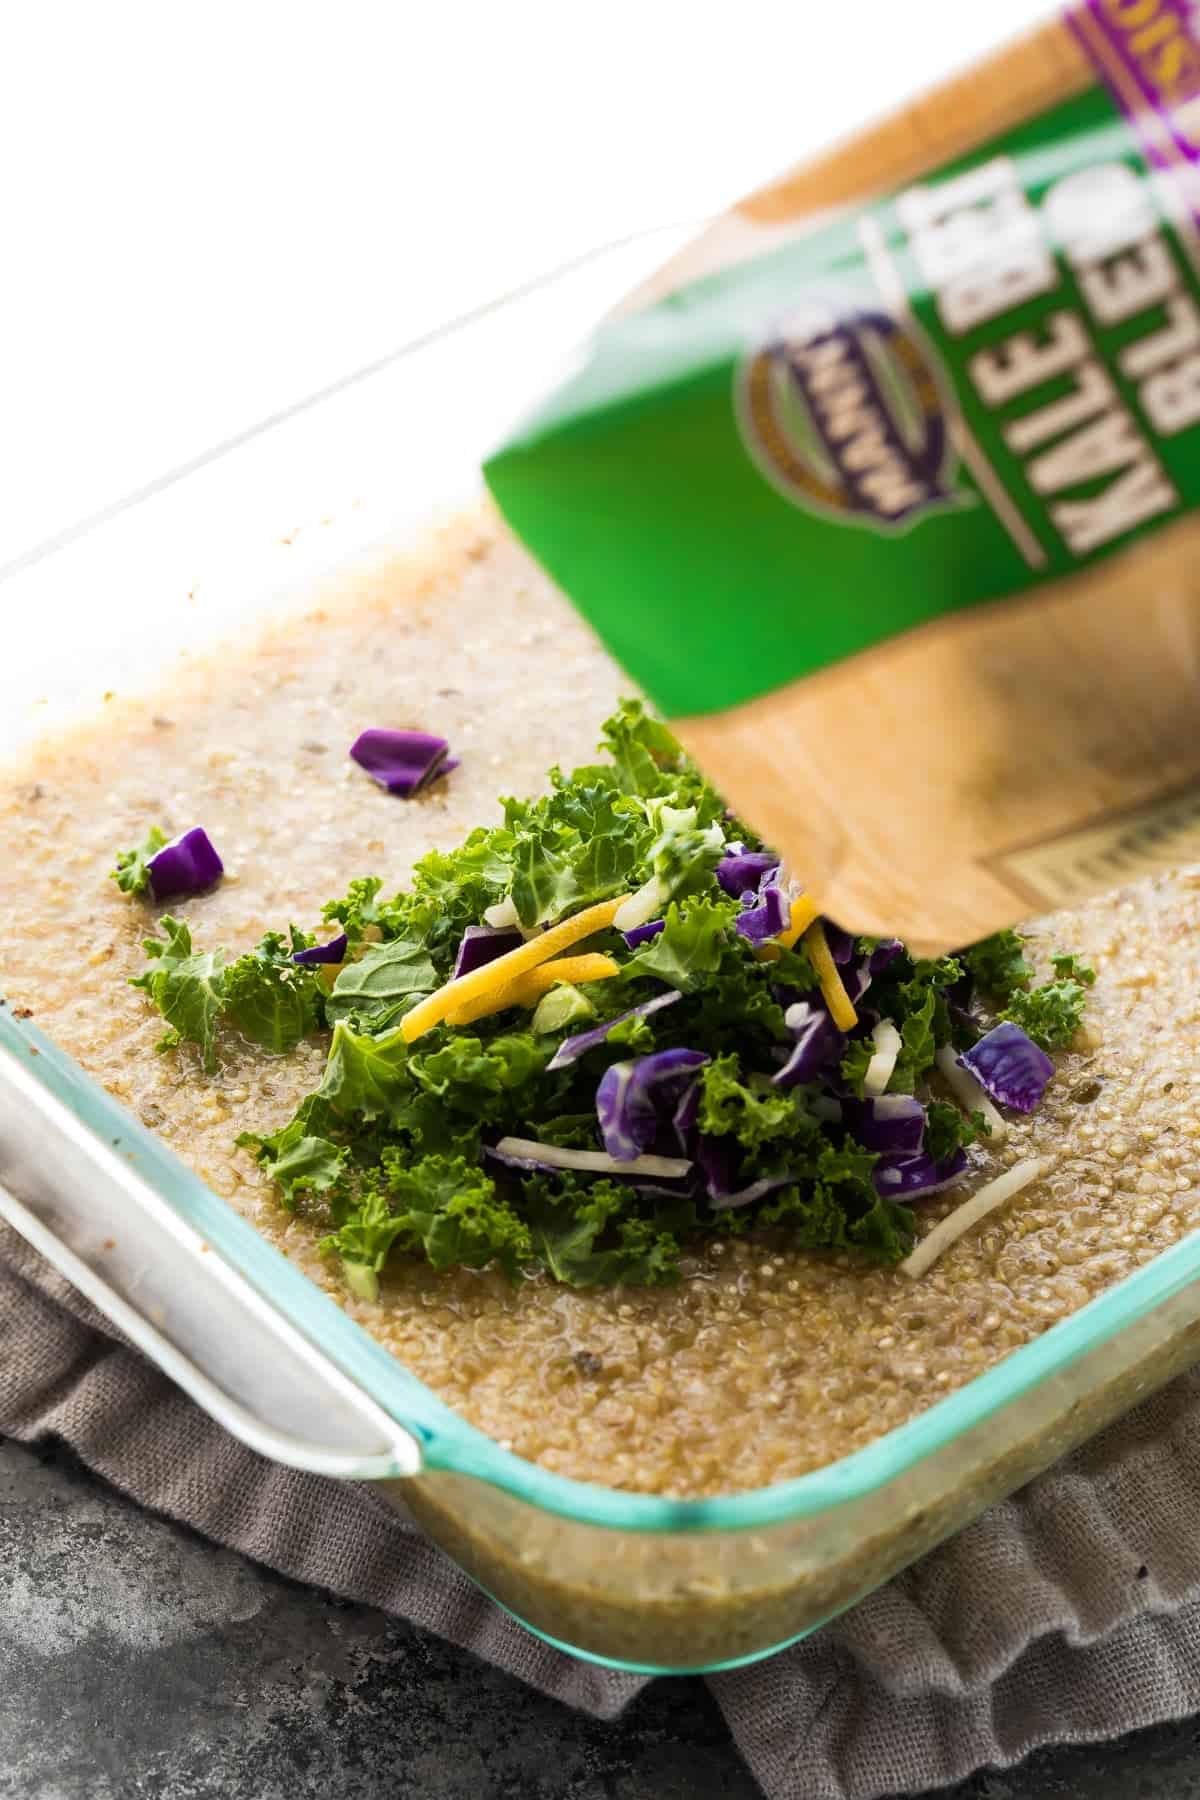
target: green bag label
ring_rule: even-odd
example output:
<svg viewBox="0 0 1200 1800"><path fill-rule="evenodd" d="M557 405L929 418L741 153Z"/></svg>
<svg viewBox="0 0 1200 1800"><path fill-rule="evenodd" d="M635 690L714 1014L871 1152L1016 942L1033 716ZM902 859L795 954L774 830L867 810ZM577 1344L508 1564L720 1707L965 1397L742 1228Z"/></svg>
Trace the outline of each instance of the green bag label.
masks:
<svg viewBox="0 0 1200 1800"><path fill-rule="evenodd" d="M580 368L485 466L499 507L634 678L669 717L710 712L738 704L934 618L1072 574L1168 522L1200 500L1200 321L1195 233L1190 217L1173 223L1167 177L1149 166L1137 133L1104 88L1095 86L888 197L851 211L753 261L726 269L599 329Z"/></svg>

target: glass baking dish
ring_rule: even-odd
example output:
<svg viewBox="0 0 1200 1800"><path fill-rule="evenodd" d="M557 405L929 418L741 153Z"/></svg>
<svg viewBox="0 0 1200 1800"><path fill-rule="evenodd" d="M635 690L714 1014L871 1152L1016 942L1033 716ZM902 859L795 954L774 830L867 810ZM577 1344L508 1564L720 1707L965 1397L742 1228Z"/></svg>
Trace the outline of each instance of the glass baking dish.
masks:
<svg viewBox="0 0 1200 1800"><path fill-rule="evenodd" d="M726 1498L679 1502L569 1481L509 1452L458 1418L35 1027L0 1005L0 1216L54 1264L221 1423L264 1455L336 1478L372 1481L520 1621L552 1643L596 1662L653 1673L710 1670L758 1659L813 1630L1200 1356L1200 1239L1194 1234L966 1386L856 1454L799 1479ZM374 545L410 539L430 519L477 495L479 458L592 321L683 241L671 231L610 248L357 375L0 570L10 619L21 620L0 670L0 752L100 704L106 691L162 679L172 660L297 603L316 579Z"/></svg>

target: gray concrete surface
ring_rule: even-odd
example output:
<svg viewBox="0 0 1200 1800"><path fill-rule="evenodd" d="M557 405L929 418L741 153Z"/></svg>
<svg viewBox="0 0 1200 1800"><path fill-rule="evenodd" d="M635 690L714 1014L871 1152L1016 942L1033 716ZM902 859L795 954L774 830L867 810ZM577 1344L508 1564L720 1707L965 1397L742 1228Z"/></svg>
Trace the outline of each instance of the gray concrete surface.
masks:
<svg viewBox="0 0 1200 1800"><path fill-rule="evenodd" d="M401 1622L288 1583L130 1506L59 1450L37 1453L0 1442L0 1800L389 1800L754 1800L758 1790L738 1760L714 1704L699 1681L659 1682L614 1726L582 1718ZM942 1800L1049 1800L1060 1795L1100 1800L1200 1800L1200 1721L1126 1737L1113 1747L1040 1753L1016 1771L980 1774Z"/></svg>

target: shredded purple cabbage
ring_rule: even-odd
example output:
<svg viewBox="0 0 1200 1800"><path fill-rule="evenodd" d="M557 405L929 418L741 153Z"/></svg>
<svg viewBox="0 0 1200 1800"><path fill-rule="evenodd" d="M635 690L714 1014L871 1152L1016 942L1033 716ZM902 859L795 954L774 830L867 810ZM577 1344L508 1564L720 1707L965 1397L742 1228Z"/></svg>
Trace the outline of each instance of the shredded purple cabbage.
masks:
<svg viewBox="0 0 1200 1800"><path fill-rule="evenodd" d="M872 977L885 971L903 952L904 946L899 938L887 938L881 940L870 953L867 959L867 971Z"/></svg>
<svg viewBox="0 0 1200 1800"><path fill-rule="evenodd" d="M605 1149L616 1160L627 1161L651 1150L664 1119L669 1120L680 1097L680 1090L710 1059L706 1053L681 1048L668 1050L611 1065L600 1079L596 1099L598 1120Z"/></svg>
<svg viewBox="0 0 1200 1800"><path fill-rule="evenodd" d="M629 931L622 934L628 947L634 949L644 942L650 941L658 936L665 927L665 919L658 919L633 928Z"/></svg>
<svg viewBox="0 0 1200 1800"><path fill-rule="evenodd" d="M903 1202L938 1192L957 1183L966 1172L967 1158L961 1146L948 1158L937 1164L926 1153L900 1157L883 1157L872 1172L873 1183L881 1196Z"/></svg>
<svg viewBox="0 0 1200 1800"><path fill-rule="evenodd" d="M734 922L736 931L754 945L763 943L779 935L789 923L790 911L783 890L774 882L765 882L756 894L748 891L742 895L743 910Z"/></svg>
<svg viewBox="0 0 1200 1800"><path fill-rule="evenodd" d="M484 925L471 925L466 928L458 948L452 972L452 979L469 973L520 946L524 940L520 931L514 927L492 927Z"/></svg>
<svg viewBox="0 0 1200 1800"><path fill-rule="evenodd" d="M1054 1062L1016 1023L1007 1020L997 1025L958 1057L959 1063L971 1073L994 1101L1024 1113L1031 1113L1042 1099L1046 1087L1054 1072Z"/></svg>
<svg viewBox="0 0 1200 1800"><path fill-rule="evenodd" d="M158 850L146 865L152 895L157 902L194 896L212 886L223 874L223 862L203 827L195 827L182 833Z"/></svg>
<svg viewBox="0 0 1200 1800"><path fill-rule="evenodd" d="M826 940L834 963L844 966L853 959L856 941L855 937L830 921L824 920L824 929Z"/></svg>
<svg viewBox="0 0 1200 1800"><path fill-rule="evenodd" d="M786 1170L763 1176L740 1188L733 1188L735 1159L731 1145L719 1138L701 1135L698 1141L695 1160L704 1178L705 1191L713 1210L727 1210L749 1205L773 1191L790 1183L795 1178Z"/></svg>
<svg viewBox="0 0 1200 1800"><path fill-rule="evenodd" d="M773 1086L786 1089L815 1081L833 1064L839 1062L844 1054L847 1038L836 1028L825 1007L802 1000L786 1009L785 1020L795 1039L795 1044L786 1062L772 1077Z"/></svg>
<svg viewBox="0 0 1200 1800"><path fill-rule="evenodd" d="M897 1094L859 1101L849 1098L842 1103L842 1116L850 1132L863 1147L890 1158L913 1157L922 1151L926 1121L925 1107L915 1096Z"/></svg>
<svg viewBox="0 0 1200 1800"><path fill-rule="evenodd" d="M344 962L348 941L347 936L344 932L327 942L293 954L292 962L303 965L336 964Z"/></svg>
<svg viewBox="0 0 1200 1800"><path fill-rule="evenodd" d="M746 891L757 892L764 875L778 869L779 857L768 852L748 852L739 848L723 857L716 867L716 879L725 892L733 898L740 898Z"/></svg>
<svg viewBox="0 0 1200 1800"><path fill-rule="evenodd" d="M683 997L679 990L669 989L597 1026L567 1038L559 1046L550 1062L546 1066L547 1073L571 1065L593 1048L603 1043L618 1024L631 1018L647 1016L675 1003Z"/></svg>
<svg viewBox="0 0 1200 1800"><path fill-rule="evenodd" d="M671 1124L682 1153L693 1157L695 1153L694 1135L700 1108L700 1087L698 1081L694 1080L687 1085L672 1115Z"/></svg>
<svg viewBox="0 0 1200 1800"><path fill-rule="evenodd" d="M458 760L448 757L448 740L418 731L371 728L362 732L350 748L349 756L387 791L402 797L412 797L458 766Z"/></svg>

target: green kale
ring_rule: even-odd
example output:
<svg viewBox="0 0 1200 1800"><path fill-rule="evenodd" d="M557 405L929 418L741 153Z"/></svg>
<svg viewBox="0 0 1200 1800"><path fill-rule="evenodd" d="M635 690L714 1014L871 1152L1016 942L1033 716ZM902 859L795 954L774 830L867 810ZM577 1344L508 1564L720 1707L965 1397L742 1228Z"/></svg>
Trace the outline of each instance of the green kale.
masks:
<svg viewBox="0 0 1200 1800"><path fill-rule="evenodd" d="M625 699L602 727L603 743L611 756L618 785L623 793L646 797L672 793L685 760L679 743L666 726L647 714L641 700Z"/></svg>
<svg viewBox="0 0 1200 1800"><path fill-rule="evenodd" d="M351 882L345 896L327 903L321 915L325 921L341 923L352 949L367 936L378 939L390 937L402 929L411 909L411 896L398 895L387 901L380 901L378 897L383 884L379 877L366 877Z"/></svg>
<svg viewBox="0 0 1200 1800"><path fill-rule="evenodd" d="M791 1095L768 1085L752 1088L742 1081L736 1056L726 1055L711 1062L701 1071L699 1125L702 1132L715 1136L731 1135L742 1148L749 1151L759 1150L766 1144L795 1139L812 1131L807 1118L798 1112Z"/></svg>
<svg viewBox="0 0 1200 1800"><path fill-rule="evenodd" d="M638 1211L630 1188L605 1179L586 1184L568 1177L556 1182L535 1175L524 1182L521 1209L529 1221L533 1252L538 1262L561 1284L583 1288L603 1285L652 1286L678 1280L679 1244L674 1234Z"/></svg>
<svg viewBox="0 0 1200 1800"><path fill-rule="evenodd" d="M140 845L118 853L111 876L122 892L131 895L140 895L150 887L149 863L157 852L168 842L167 834L153 825Z"/></svg>
<svg viewBox="0 0 1200 1800"><path fill-rule="evenodd" d="M359 1202L334 1232L322 1239L319 1246L323 1253L339 1255L349 1270L365 1270L375 1277L381 1272L393 1247L411 1247L415 1240L405 1216L391 1212L386 1192L378 1185L374 1183L365 1189ZM359 1278L353 1284L360 1297L374 1298L377 1292L377 1281L366 1282Z"/></svg>
<svg viewBox="0 0 1200 1800"><path fill-rule="evenodd" d="M961 953L963 963L981 990L1002 1002L1014 991L1028 981L1034 971L1024 957L1025 941L1019 933L1009 928L995 933L971 946Z"/></svg>
<svg viewBox="0 0 1200 1800"><path fill-rule="evenodd" d="M1096 982L1096 969L1075 953L1059 953L1051 957L1051 962L1057 977L1061 980L1071 979L1089 987Z"/></svg>
<svg viewBox="0 0 1200 1800"><path fill-rule="evenodd" d="M759 1224L786 1226L790 1241L804 1248L857 1251L876 1261L895 1264L908 1254L915 1237L911 1210L877 1194L870 1176L878 1157L848 1140L843 1146L827 1142L813 1160L811 1173L805 1181L779 1191L757 1210Z"/></svg>
<svg viewBox="0 0 1200 1800"><path fill-rule="evenodd" d="M269 1172L283 1192L285 1203L294 1206L301 1192L325 1194L343 1178L348 1151L325 1138L307 1133L303 1120L295 1119L280 1131L265 1137L243 1132L236 1140L237 1145L254 1150L256 1161Z"/></svg>
<svg viewBox="0 0 1200 1800"><path fill-rule="evenodd" d="M719 898L695 897L667 906L664 928L656 937L639 946L626 968L626 980L648 974L685 993L696 991L721 967L734 919L740 910L738 902L723 896Z"/></svg>
<svg viewBox="0 0 1200 1800"><path fill-rule="evenodd" d="M926 1105L925 1151L934 1162L940 1163L951 1157L958 1149L970 1146L981 1136L990 1136L990 1129L981 1112L974 1112L968 1116L958 1106L931 1099Z"/></svg>
<svg viewBox="0 0 1200 1800"><path fill-rule="evenodd" d="M371 945L359 959L345 962L324 1005L329 1023L354 1019L358 1026L377 1032L392 1024L418 1000L442 983L423 941L405 933Z"/></svg>
<svg viewBox="0 0 1200 1800"><path fill-rule="evenodd" d="M294 963L295 952L311 946L313 938L292 928L287 939L278 933L267 933L256 947L224 969L223 1009L228 1019L244 1036L276 1055L292 1050L304 1036L324 1023L325 993L315 968Z"/></svg>
<svg viewBox="0 0 1200 1800"><path fill-rule="evenodd" d="M493 1038L485 1044L478 1036L442 1034L442 1040L435 1049L424 1050L422 1040L409 1051L408 1070L411 1079L444 1106L481 1121L501 1121L528 1104L525 1091L534 1085L550 1059L551 1051L545 1041L528 1032Z"/></svg>
<svg viewBox="0 0 1200 1800"><path fill-rule="evenodd" d="M316 1095L333 1115L343 1119L394 1120L413 1095L413 1085L408 1067L409 1047L399 1027L377 1036L355 1030L340 1020L334 1026L324 1074Z"/></svg>
<svg viewBox="0 0 1200 1800"><path fill-rule="evenodd" d="M875 1052L875 1045L870 1035L851 1040L840 1065L840 1075L855 1096L861 1100L864 1096L864 1083L867 1071Z"/></svg>
<svg viewBox="0 0 1200 1800"><path fill-rule="evenodd" d="M733 817L666 727L627 700L603 729L611 760L551 773L544 795L503 801L501 821L417 862L409 889L385 897L377 877L355 881L323 910L346 931L350 954L337 976L293 961L310 936L271 933L242 957L194 950L187 926L164 916L139 979L170 1027L162 1045L194 1040L212 1070L220 1031L230 1028L279 1054L316 1029L330 1032L323 1079L276 1132L239 1138L275 1180L284 1203L321 1222L325 1250L341 1259L350 1291L373 1299L390 1257L419 1256L436 1269L498 1267L514 1282L535 1269L568 1286L651 1285L678 1279L682 1245L699 1236L778 1228L795 1244L894 1264L912 1247L912 1212L875 1192L876 1156L855 1142L843 1124L810 1105L819 1088L780 1092L772 1083L791 1042L786 1006L819 986L803 941L768 962L735 928L740 908L713 878L728 839L758 849L761 840ZM577 1151L597 1148L596 1083L612 1061L682 1047L708 1054L697 1084L697 1126L707 1143L704 1174L724 1163L731 1184L782 1181L757 1202L713 1211L700 1181L653 1195L624 1180L576 1172L524 1173L488 1159L488 1147L507 1134ZM441 1023L408 1043L399 1021L448 979L464 932L491 912L532 932L604 897L637 893L664 919L663 930L634 950L610 927L589 940L619 964L619 979L551 989L532 1012L487 1014L464 1029ZM1018 933L999 933L956 958L895 957L874 979L866 1007L896 1024L902 1042L890 1089L922 1092L939 1046L953 1040L949 994L965 971L1040 1042L1056 1048L1074 1031L1093 971L1075 956L1054 957L1055 981L1035 988ZM927 1101L926 1150L938 1162L974 1141L984 1122L940 1101ZM604 1042L564 1069L548 1069L560 1037L588 1020L612 1026ZM865 1020L842 1057L842 1078L859 1096L875 1046ZM141 891L160 832L122 855L116 876L125 891ZM637 1000L670 987L680 998L648 1017L621 1018ZM855 954L867 957L877 940L859 938Z"/></svg>
<svg viewBox="0 0 1200 1800"><path fill-rule="evenodd" d="M280 933L267 933L256 948L229 964L223 947L205 953L193 951L189 927L167 914L159 921L165 937L143 940L150 965L130 983L148 993L170 1028L158 1048L169 1049L186 1039L200 1048L206 1072L216 1068L215 1044L218 1024L224 1020L254 1042L278 1055L290 1051L306 1033L322 1025L324 994L315 970L293 963L294 951L311 945L312 938L293 929L286 940Z"/></svg>
<svg viewBox="0 0 1200 1800"><path fill-rule="evenodd" d="M1087 999L1086 988L1074 979L1047 983L1029 990L1014 990L1007 1005L999 1016L1001 1020L1010 1020L1022 1027L1031 1039L1047 1052L1066 1048L1081 1023Z"/></svg>
<svg viewBox="0 0 1200 1800"><path fill-rule="evenodd" d="M200 1048L205 1070L211 1073L216 1067L215 1045L216 1027L225 1004L226 953L221 948L205 953L193 952L189 926L169 915L164 915L159 922L165 937L143 939L143 947L151 962L141 975L131 979L131 985L147 992L170 1028L157 1047L166 1051L186 1039Z"/></svg>

